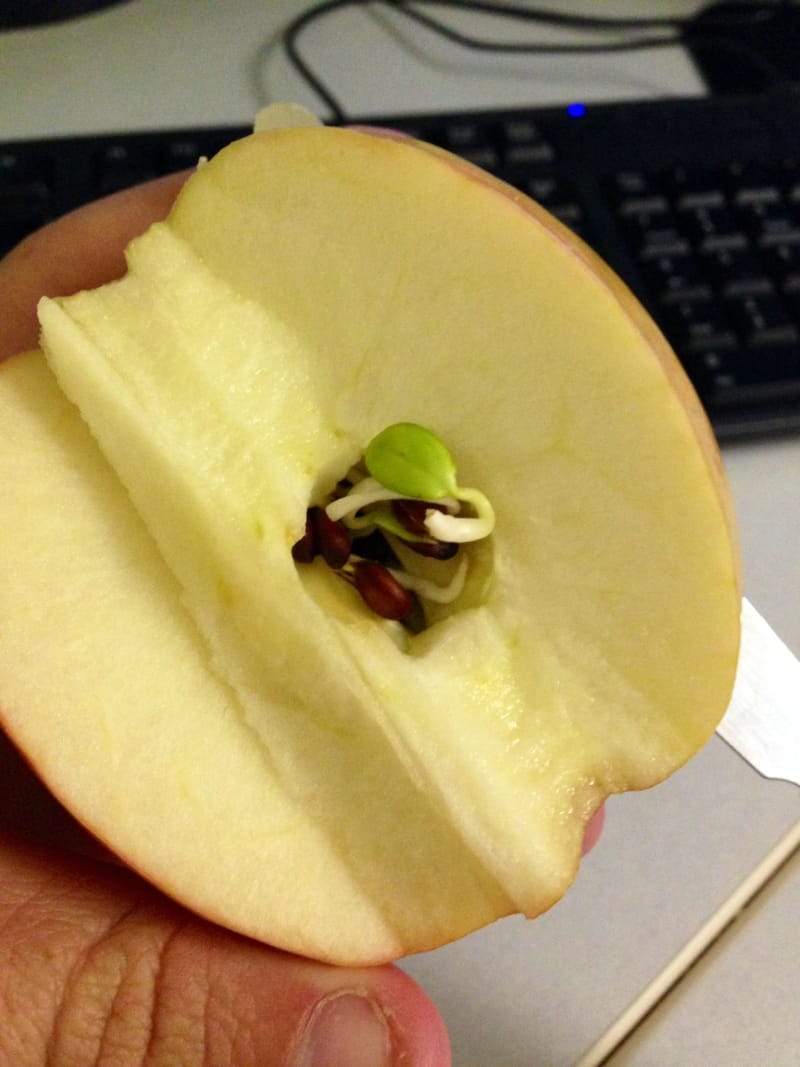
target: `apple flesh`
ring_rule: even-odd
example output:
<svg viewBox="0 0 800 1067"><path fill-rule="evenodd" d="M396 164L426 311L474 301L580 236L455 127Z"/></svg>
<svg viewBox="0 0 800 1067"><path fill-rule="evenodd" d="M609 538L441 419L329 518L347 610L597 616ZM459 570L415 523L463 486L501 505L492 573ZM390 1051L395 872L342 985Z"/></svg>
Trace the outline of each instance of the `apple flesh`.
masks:
<svg viewBox="0 0 800 1067"><path fill-rule="evenodd" d="M668 346L624 287L586 248L531 202L461 162L413 142L320 128L263 132L230 146L191 178L169 217L130 245L126 277L99 290L41 304L43 352L17 357L1 371L0 548L6 565L0 578L0 709L8 731L69 809L143 875L203 915L281 947L341 964L378 962L440 945L512 911L535 916L557 901L575 877L584 827L606 795L656 784L682 764L710 737L730 698L738 652L740 589L731 512L711 431ZM433 429L456 456L460 479L489 495L498 518L490 543L475 551L464 593L417 636L371 615L354 591L319 563L299 567L291 557L309 505L322 500L379 431L402 420Z"/></svg>

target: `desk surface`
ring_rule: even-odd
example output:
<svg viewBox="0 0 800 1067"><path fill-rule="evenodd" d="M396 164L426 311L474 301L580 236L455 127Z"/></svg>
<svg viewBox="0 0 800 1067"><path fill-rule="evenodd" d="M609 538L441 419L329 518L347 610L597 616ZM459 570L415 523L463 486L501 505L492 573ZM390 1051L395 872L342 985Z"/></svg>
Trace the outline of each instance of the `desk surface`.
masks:
<svg viewBox="0 0 800 1067"><path fill-rule="evenodd" d="M403 963L437 1001L451 1030L456 1067L564 1067L575 1064L800 817L797 789L761 779L716 739L698 758L666 784L647 793L612 800L603 842L584 863L580 878L563 903L533 924L509 919L438 952ZM235 5L208 0L132 0L103 12L59 25L0 35L0 140L61 133L246 122L267 99L294 99L318 107L274 45L275 31L304 5L296 0L240 0ZM589 58L472 56L365 9L343 11L308 30L303 46L352 114L422 111L703 91L692 64L678 48ZM795 918L800 902L800 862L796 857L612 1059L617 1065L786 1065L798 1063L800 1041L796 1001L800 985L800 936ZM800 438L727 446L723 453L740 519L747 594L797 654L800 650ZM617 13L690 14L697 2L663 1L615 4ZM561 4L563 10L596 11L593 2ZM487 21L475 15L459 24L486 31Z"/></svg>

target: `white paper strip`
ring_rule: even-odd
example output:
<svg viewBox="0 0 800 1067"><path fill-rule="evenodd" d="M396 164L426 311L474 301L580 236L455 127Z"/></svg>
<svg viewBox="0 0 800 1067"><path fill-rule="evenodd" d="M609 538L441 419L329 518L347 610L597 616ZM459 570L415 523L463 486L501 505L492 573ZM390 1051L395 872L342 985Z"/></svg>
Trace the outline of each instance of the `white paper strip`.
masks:
<svg viewBox="0 0 800 1067"><path fill-rule="evenodd" d="M766 777L786 780L800 785L800 662L748 601L744 598L742 608L742 635L740 657L731 705L716 732L760 773Z"/></svg>
<svg viewBox="0 0 800 1067"><path fill-rule="evenodd" d="M800 820L776 844L756 867L692 936L675 956L619 1017L583 1055L574 1067L601 1067L608 1062L610 1057L683 978L689 970L755 898L800 846Z"/></svg>

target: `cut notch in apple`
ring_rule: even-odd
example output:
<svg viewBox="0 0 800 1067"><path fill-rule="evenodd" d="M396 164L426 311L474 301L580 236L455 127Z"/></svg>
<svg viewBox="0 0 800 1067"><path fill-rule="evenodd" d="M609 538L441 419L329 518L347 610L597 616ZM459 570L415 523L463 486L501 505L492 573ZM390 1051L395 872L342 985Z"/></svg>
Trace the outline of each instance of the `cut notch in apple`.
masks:
<svg viewBox="0 0 800 1067"><path fill-rule="evenodd" d="M14 488L0 518L3 614L15 623L0 630L0 705L7 729L68 807L126 860L177 898L219 922L279 946L341 963L375 962L436 946L513 911L535 916L559 899L575 875L584 825L606 794L656 783L688 759L712 733L730 697L738 649L739 585L731 514L712 436L667 345L620 282L584 247L535 205L460 161L411 142L322 128L262 132L233 145L193 175L168 219L131 244L127 277L102 289L41 305L44 355L20 356L0 372L0 402L9 431L0 444L0 481ZM303 568L291 557L310 506L324 497L385 427L409 422L429 428L451 449L463 484L480 487L496 510L496 529L472 568L480 591L412 637L366 610L356 592L318 561Z"/></svg>

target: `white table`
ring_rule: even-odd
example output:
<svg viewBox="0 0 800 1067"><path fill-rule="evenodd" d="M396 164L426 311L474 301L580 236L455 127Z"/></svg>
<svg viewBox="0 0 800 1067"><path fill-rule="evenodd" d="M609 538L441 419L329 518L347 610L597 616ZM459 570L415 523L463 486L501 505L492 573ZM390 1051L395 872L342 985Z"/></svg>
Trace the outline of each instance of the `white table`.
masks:
<svg viewBox="0 0 800 1067"><path fill-rule="evenodd" d="M610 802L605 835L563 903L533 924L510 919L446 948L403 964L437 1000L451 1031L456 1067L564 1067L576 1063L800 817L800 794L791 786L762 780L716 739L701 755L663 787ZM63 133L247 122L266 99L295 99L317 108L317 102L270 43L278 27L305 5L291 0L169 0L133 0L61 25L0 34L0 140ZM353 115L701 92L695 69L679 49L580 58L471 56L418 30L402 30L398 18L347 9L308 29L303 48ZM707 1067L785 1067L800 1062L800 931L800 857L796 857L616 1053L611 1063L643 1067L703 1064ZM723 452L740 518L747 593L796 653L800 653L800 437L778 441L730 445ZM614 13L689 14L697 2L663 1L613 4ZM475 31L490 29L486 20L474 15L459 22ZM595 2L559 4L562 10L598 11ZM506 38L520 30L496 29Z"/></svg>

